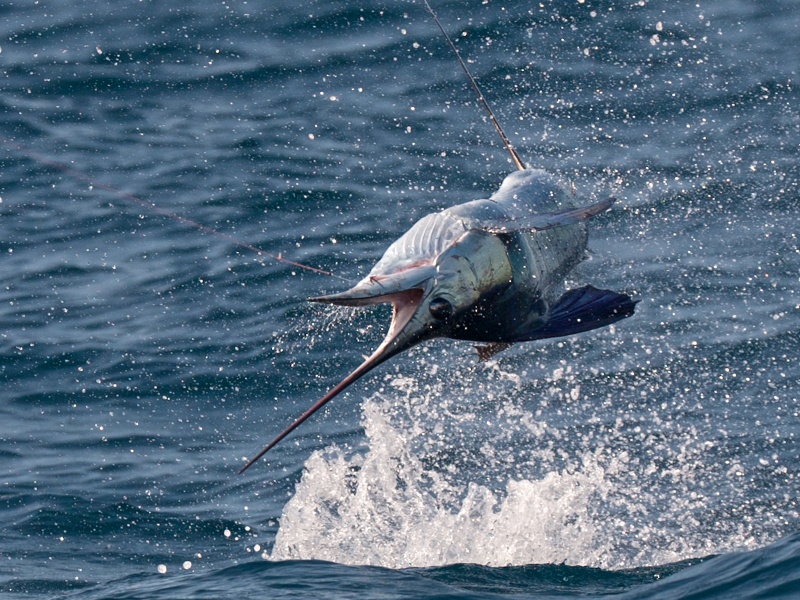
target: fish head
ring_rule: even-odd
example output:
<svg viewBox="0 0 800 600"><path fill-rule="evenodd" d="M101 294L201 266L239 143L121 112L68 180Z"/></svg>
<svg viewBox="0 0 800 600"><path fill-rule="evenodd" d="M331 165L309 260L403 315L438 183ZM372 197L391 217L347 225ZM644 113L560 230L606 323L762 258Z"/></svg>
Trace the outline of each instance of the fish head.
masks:
<svg viewBox="0 0 800 600"><path fill-rule="evenodd" d="M393 307L392 321L383 343L368 360L370 368L428 339L449 335L453 327L496 291L511 284L513 276L505 245L498 236L464 227L459 236L453 238L436 256L423 256L414 261L393 259L391 247L367 277L346 292L309 299L313 301L343 306L360 307L390 302Z"/></svg>
<svg viewBox="0 0 800 600"><path fill-rule="evenodd" d="M362 307L376 304L389 303L393 306L392 322L383 342L367 361L369 365L361 374L391 357L427 339L441 335L442 323L431 315L430 304L436 298L437 258L468 230L462 221L443 212L428 215L419 220L404 234L388 247L381 259L376 263L368 275L352 288L341 293L312 298L309 301L327 303L342 306Z"/></svg>
<svg viewBox="0 0 800 600"><path fill-rule="evenodd" d="M480 230L470 230L458 239L435 260L436 274L427 304L428 311L434 319L440 322L447 335L454 333L452 328L463 328L466 323L474 322L474 317L499 291L508 287L513 281L513 272L506 245L500 237ZM456 337L463 337L464 332L460 332Z"/></svg>

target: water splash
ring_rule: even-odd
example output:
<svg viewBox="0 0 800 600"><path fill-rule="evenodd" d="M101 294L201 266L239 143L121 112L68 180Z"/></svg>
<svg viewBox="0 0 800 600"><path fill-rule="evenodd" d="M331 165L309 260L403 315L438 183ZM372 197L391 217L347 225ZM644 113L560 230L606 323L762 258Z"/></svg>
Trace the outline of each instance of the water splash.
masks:
<svg viewBox="0 0 800 600"><path fill-rule="evenodd" d="M482 485L470 482L463 488L448 481L447 477L426 468L409 449L407 434L392 427L381 403L369 401L364 407L369 450L349 457L335 448L315 453L306 464L306 472L293 499L286 505L271 559L312 558L355 564L381 565L395 568L468 562L490 565L577 562L594 551L596 543L589 509L593 496L605 486L602 468L592 464L580 473L550 473L541 481L509 480L502 496Z"/></svg>
<svg viewBox="0 0 800 600"><path fill-rule="evenodd" d="M264 556L273 560L310 559L395 568L465 563L493 566L561 563L614 569L666 563L728 550L755 547L765 542L746 521L732 519L719 522L710 517L735 496L737 474L703 461L710 448L696 425L662 420L647 426L627 405L625 418L618 417L598 390L620 387L621 375L583 374L562 365L536 380L523 370L503 370L498 363L460 368L445 377L434 366L443 362L439 355L422 374L385 376L385 386L363 402L364 447L353 450L332 446L311 455L294 496L285 506L272 552ZM625 386L646 405L637 380ZM503 361L506 369L513 369L514 356ZM640 376L652 384L653 373ZM437 351L424 347L419 354Z"/></svg>

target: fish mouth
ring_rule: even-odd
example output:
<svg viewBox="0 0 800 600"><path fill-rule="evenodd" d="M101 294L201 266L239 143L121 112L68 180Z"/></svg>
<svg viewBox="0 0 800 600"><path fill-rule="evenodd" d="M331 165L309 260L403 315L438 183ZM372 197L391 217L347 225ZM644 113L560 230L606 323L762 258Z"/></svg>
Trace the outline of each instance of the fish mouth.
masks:
<svg viewBox="0 0 800 600"><path fill-rule="evenodd" d="M411 289L375 297L355 300L351 299L342 299L337 296L321 296L317 298L309 298L309 302L320 302L342 306L368 306L374 304L392 304L392 323L382 343L372 355L380 353L384 356L389 346L395 345L404 329L411 321L422 303L425 290L421 288L411 288ZM395 354L385 356L384 360Z"/></svg>
<svg viewBox="0 0 800 600"><path fill-rule="evenodd" d="M426 311L422 310L431 287L429 276L418 273L411 276L404 274L381 281L375 277L368 277L350 290L339 294L310 298L312 302L326 303L343 306L364 306L387 303L391 303L393 307L393 314L390 327L382 343L365 361L328 392L266 446L253 458L240 469L239 473L244 472L265 454L332 399L364 375L390 358L412 347L422 341L432 336L431 320L423 317ZM417 281L416 287L397 289L408 283L410 279Z"/></svg>
<svg viewBox="0 0 800 600"><path fill-rule="evenodd" d="M430 289L430 281L436 276L436 267L427 263L419 264L417 263L398 269L387 275L372 273L350 289L341 293L309 298L310 302L325 303L343 306L359 307L385 303L392 303L397 310L397 304L402 305L414 300L406 295Z"/></svg>
<svg viewBox="0 0 800 600"><path fill-rule="evenodd" d="M348 385L370 370L388 359L422 341L431 328L430 319L425 319L425 311L420 310L433 287L432 283L436 272L433 266L425 266L403 269L388 275L370 275L349 290L341 293L317 297L309 298L311 302L332 304L340 306L361 307L390 303L393 308L392 320L388 331L382 343L364 363L342 382Z"/></svg>
<svg viewBox="0 0 800 600"><path fill-rule="evenodd" d="M378 304L391 303L393 308L392 320L388 331L382 343L373 353L351 376L358 372L360 376L384 361L402 351L409 348L420 340L413 341L421 332L418 327L408 327L416 317L426 295L424 288L411 288L378 296L359 298L354 298L349 295L352 290L341 294L312 298L308 301L345 306L361 307Z"/></svg>

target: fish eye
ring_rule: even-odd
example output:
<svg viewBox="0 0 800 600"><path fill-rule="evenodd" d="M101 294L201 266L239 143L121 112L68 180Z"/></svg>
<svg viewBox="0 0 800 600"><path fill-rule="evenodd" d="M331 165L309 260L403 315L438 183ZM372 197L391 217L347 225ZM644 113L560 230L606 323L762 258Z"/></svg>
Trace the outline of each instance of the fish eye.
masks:
<svg viewBox="0 0 800 600"><path fill-rule="evenodd" d="M440 297L432 299L429 305L429 311L433 317L439 320L444 320L450 317L454 313L452 304L446 299Z"/></svg>

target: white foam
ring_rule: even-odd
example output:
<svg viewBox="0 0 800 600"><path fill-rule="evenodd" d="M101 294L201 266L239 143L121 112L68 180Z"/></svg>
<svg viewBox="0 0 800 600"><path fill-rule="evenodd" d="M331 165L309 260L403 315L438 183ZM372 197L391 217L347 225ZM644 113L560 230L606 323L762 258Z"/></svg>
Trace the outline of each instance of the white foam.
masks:
<svg viewBox="0 0 800 600"><path fill-rule="evenodd" d="M319 559L351 564L379 565L396 568L469 562L490 565L569 562L577 565L597 550L589 507L593 495L604 486L603 470L594 465L578 473L550 473L540 481L510 480L500 495L483 486L469 482L465 492L435 472L425 469L409 451L403 433L392 428L378 404L370 401L365 405L368 451L348 457L336 449L316 453L307 461L305 474L292 500L286 505L271 559Z"/></svg>
<svg viewBox="0 0 800 600"><path fill-rule="evenodd" d="M697 433L690 429L673 451L657 437L642 444L654 457L649 461L629 454L620 438L631 433L625 423L595 419L592 431L579 434L569 417L555 425L539 420L537 414L552 415L581 410L581 384L569 369L558 369L540 382L507 373L492 364L447 378L434 374L428 377L387 376L388 386L362 403L366 445L356 451L330 447L309 457L293 498L285 506L270 560L315 559L348 564L377 565L393 568L469 563L493 566L558 563L609 568L620 568L668 562L705 554L731 545L741 547L747 535L709 542L711 530L694 517L703 510L703 498L689 493L703 467L688 455ZM669 470L655 465L665 459L676 463Z"/></svg>

